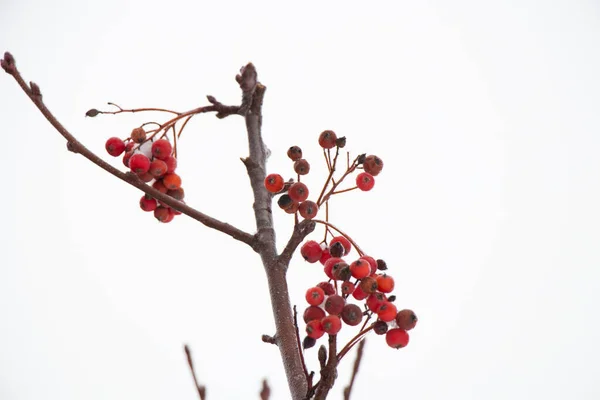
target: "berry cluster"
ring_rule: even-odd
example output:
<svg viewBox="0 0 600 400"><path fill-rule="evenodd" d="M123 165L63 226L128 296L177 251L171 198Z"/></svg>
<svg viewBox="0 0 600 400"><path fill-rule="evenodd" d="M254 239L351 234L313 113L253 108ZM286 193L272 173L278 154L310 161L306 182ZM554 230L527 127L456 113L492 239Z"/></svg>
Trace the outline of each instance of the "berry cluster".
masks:
<svg viewBox="0 0 600 400"><path fill-rule="evenodd" d="M394 304L395 296L390 295L395 285L393 277L385 273L387 266L383 259L375 260L372 256L360 255L358 259L350 261L344 259L352 250L352 243L345 236L336 236L329 242L329 246L310 240L305 242L301 248L301 255L307 262L314 263L318 261L323 265L325 274L329 279L309 288L306 293L306 300L309 305L303 316L306 323L306 332L309 338L317 340L326 333L334 336L342 329L342 322L350 326L358 326L366 316L363 327L357 336L361 337L371 330L380 335L386 334L386 342L390 347L401 348L407 345L409 340L408 331L415 327L417 318L413 311L405 309L398 311ZM352 298L357 301L364 301L363 308L356 304L348 302ZM369 320L376 315L377 321L365 328ZM305 348L307 343L314 344L310 339L305 341Z"/></svg>
<svg viewBox="0 0 600 400"><path fill-rule="evenodd" d="M178 200L183 201L184 191L181 185L181 178L175 171L177 167L177 160L170 141L165 138L157 139L155 134L149 137L143 127L138 127L132 130L130 137L124 140L117 137L112 137L108 139L105 146L108 153L116 158L123 154L123 164L139 177L144 182L151 184L153 188ZM157 220L164 223L172 221L175 215L179 216L180 212L157 200L145 194L140 200L140 207L143 211L152 212Z"/></svg>

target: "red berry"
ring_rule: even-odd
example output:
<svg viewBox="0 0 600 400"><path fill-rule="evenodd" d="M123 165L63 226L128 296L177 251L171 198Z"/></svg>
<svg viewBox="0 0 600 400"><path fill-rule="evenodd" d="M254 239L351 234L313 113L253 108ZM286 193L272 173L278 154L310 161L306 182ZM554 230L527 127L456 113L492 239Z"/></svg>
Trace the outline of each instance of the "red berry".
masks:
<svg viewBox="0 0 600 400"><path fill-rule="evenodd" d="M346 296L348 296L353 293L355 289L355 285L349 281L345 281L342 283L341 290L342 294Z"/></svg>
<svg viewBox="0 0 600 400"><path fill-rule="evenodd" d="M375 274L377 272L378 266L377 262L373 257L369 256L363 256L360 258L365 260L369 263L371 270L371 274Z"/></svg>
<svg viewBox="0 0 600 400"><path fill-rule="evenodd" d="M302 151L300 147L297 146L293 146L289 148L287 152L288 157L293 161L296 161L302 158Z"/></svg>
<svg viewBox="0 0 600 400"><path fill-rule="evenodd" d="M327 334L333 335L337 334L341 329L342 324L340 318L336 315L329 315L327 316L321 320L321 324L324 332L329 333Z"/></svg>
<svg viewBox="0 0 600 400"><path fill-rule="evenodd" d="M138 127L133 129L131 134L130 136L133 142L140 143L144 142L146 139L146 134L145 130L141 127Z"/></svg>
<svg viewBox="0 0 600 400"><path fill-rule="evenodd" d="M324 248L322 254L320 260L319 260L321 264L325 264L327 260L331 258L331 255L328 248Z"/></svg>
<svg viewBox="0 0 600 400"><path fill-rule="evenodd" d="M334 132L330 130L326 130L321 133L318 140L320 146L326 149L330 149L336 146L336 141L337 137L335 133Z"/></svg>
<svg viewBox="0 0 600 400"><path fill-rule="evenodd" d="M129 161L129 166L131 171L139 175L148 172L150 165L150 160L145 155L140 153L135 153L137 154L132 155Z"/></svg>
<svg viewBox="0 0 600 400"><path fill-rule="evenodd" d="M129 167L129 161L132 156L133 156L133 152L131 151L127 151L124 155L122 160L124 165L127 167Z"/></svg>
<svg viewBox="0 0 600 400"><path fill-rule="evenodd" d="M321 304L325 298L324 290L318 287L313 287L309 289L308 289L305 296L306 300L310 305L317 306Z"/></svg>
<svg viewBox="0 0 600 400"><path fill-rule="evenodd" d="M386 342L390 347L398 349L404 347L408 344L409 340L409 336L407 332L402 329L397 328L389 330L386 334Z"/></svg>
<svg viewBox="0 0 600 400"><path fill-rule="evenodd" d="M357 279L361 279L366 277L371 274L371 267L369 263L365 260L361 258L357 260L350 264L350 270L353 277Z"/></svg>
<svg viewBox="0 0 600 400"><path fill-rule="evenodd" d="M164 160L167 166L167 173L172 173L176 170L177 166L177 160L175 157L171 156L170 156Z"/></svg>
<svg viewBox="0 0 600 400"><path fill-rule="evenodd" d="M169 208L161 206L159 206L154 210L154 214L155 218L161 222L165 223L169 222L173 219L174 215L169 211Z"/></svg>
<svg viewBox="0 0 600 400"><path fill-rule="evenodd" d="M162 179L163 185L169 190L175 190L180 188L181 186L181 179L178 174L173 173L169 173L171 174L166 174Z"/></svg>
<svg viewBox="0 0 600 400"><path fill-rule="evenodd" d="M308 336L314 339L318 339L323 336L325 332L324 332L321 320L313 320L308 322L306 328L306 332Z"/></svg>
<svg viewBox="0 0 600 400"><path fill-rule="evenodd" d="M264 185L267 190L268 191L272 193L277 193L282 190L285 184L285 182L282 176L278 174L270 174L265 178L264 183Z"/></svg>
<svg viewBox="0 0 600 400"><path fill-rule="evenodd" d="M354 292L353 291L352 295L355 299L359 301L363 300L369 296L369 294L364 292L361 287L360 285L356 285Z"/></svg>
<svg viewBox="0 0 600 400"><path fill-rule="evenodd" d="M140 200L140 206L142 210L147 212L154 211L157 207L157 203L155 199L146 195L144 195Z"/></svg>
<svg viewBox="0 0 600 400"><path fill-rule="evenodd" d="M373 176L377 176L381 171L383 167L383 162L379 157L372 155L370 155L365 158L363 165L365 171Z"/></svg>
<svg viewBox="0 0 600 400"><path fill-rule="evenodd" d="M137 144L132 141L130 141L126 144L125 151L127 152L132 151L135 146Z"/></svg>
<svg viewBox="0 0 600 400"><path fill-rule="evenodd" d="M387 299L385 295L379 292L377 292L370 294L367 298L366 303L367 307L373 312L377 312L379 308L379 306L384 303L383 302L387 301Z"/></svg>
<svg viewBox="0 0 600 400"><path fill-rule="evenodd" d="M154 178L150 173L146 172L147 173L139 174L138 175L139 179L146 183L150 182L155 179Z"/></svg>
<svg viewBox="0 0 600 400"><path fill-rule="evenodd" d="M126 146L124 142L124 141L119 138L116 137L112 137L107 140L105 147L108 153L112 156L116 157L122 154L125 150Z"/></svg>
<svg viewBox="0 0 600 400"><path fill-rule="evenodd" d="M327 276L331 279L335 279L333 275L333 266L339 263L344 263L344 261L340 258L335 257L331 257L325 262L324 267L324 271Z"/></svg>
<svg viewBox="0 0 600 400"><path fill-rule="evenodd" d="M338 242L339 242L343 245L344 249L344 255L346 255L351 252L352 246L349 240L343 236L335 236L330 242L330 247L334 244Z"/></svg>
<svg viewBox="0 0 600 400"><path fill-rule="evenodd" d="M285 209L284 207L284 211L289 214L293 214L297 212L299 207L299 203L292 201Z"/></svg>
<svg viewBox="0 0 600 400"><path fill-rule="evenodd" d="M164 139L161 139L154 142L151 147L152 155L156 158L163 160L165 160L171 156L172 147L169 141Z"/></svg>
<svg viewBox="0 0 600 400"><path fill-rule="evenodd" d="M376 280L377 282L378 290L384 293L389 293L393 291L395 284L394 280L391 276L384 274L382 275L377 276Z"/></svg>
<svg viewBox="0 0 600 400"><path fill-rule="evenodd" d="M374 186L375 182L374 177L370 174L366 172L361 172L363 173L358 174L356 178L356 184L359 189L363 191L370 191Z"/></svg>
<svg viewBox="0 0 600 400"><path fill-rule="evenodd" d="M301 216L305 219L313 219L317 214L319 209L316 203L312 201L306 200L299 204L298 210Z"/></svg>
<svg viewBox="0 0 600 400"><path fill-rule="evenodd" d="M392 303L388 301L384 301L379 307L376 312L380 320L387 322L391 322L392 321L396 318L397 310L396 306Z"/></svg>
<svg viewBox="0 0 600 400"><path fill-rule="evenodd" d="M340 315L346 303L344 298L339 295L332 295L327 298L324 306L325 310L330 314L336 315Z"/></svg>
<svg viewBox="0 0 600 400"><path fill-rule="evenodd" d="M162 193L167 193L168 191L168 190L161 181L157 180L152 185L153 188Z"/></svg>
<svg viewBox="0 0 600 400"><path fill-rule="evenodd" d="M362 321L363 313L360 307L354 304L346 304L343 309L341 315L342 321L351 326L356 326Z"/></svg>
<svg viewBox="0 0 600 400"><path fill-rule="evenodd" d="M163 161L158 159L154 159L150 164L149 173L153 176L157 178L161 177L163 175L167 172L167 164Z"/></svg>
<svg viewBox="0 0 600 400"><path fill-rule="evenodd" d="M300 159L294 162L294 171L299 175L305 175L309 173L310 169L310 165L307 160L303 159Z"/></svg>
<svg viewBox="0 0 600 400"><path fill-rule="evenodd" d="M302 246L300 251L302 256L307 262L312 263L319 261L322 255L322 249L319 243L313 240L305 242Z"/></svg>
<svg viewBox="0 0 600 400"><path fill-rule="evenodd" d="M413 329L418 321L418 318L412 310L405 309L398 312L395 319L397 324L399 328L408 331Z"/></svg>
<svg viewBox="0 0 600 400"><path fill-rule="evenodd" d="M334 264L332 267L332 274L335 280L344 281L346 281L350 279L351 275L350 269L348 264L347 263L343 261L344 262Z"/></svg>
<svg viewBox="0 0 600 400"><path fill-rule="evenodd" d="M326 296L332 295L336 293L334 286L329 282L321 282L316 286L322 288Z"/></svg>
<svg viewBox="0 0 600 400"><path fill-rule="evenodd" d="M172 190L168 190L167 193L167 195L176 199L177 200L181 201L184 199L185 195L183 188L180 187L180 188Z"/></svg>
<svg viewBox="0 0 600 400"><path fill-rule="evenodd" d="M304 311L303 318L306 324L307 322L314 320L320 320L326 316L326 315L325 311L321 308L317 306L310 306Z"/></svg>
<svg viewBox="0 0 600 400"><path fill-rule="evenodd" d="M295 182L288 190L288 194L293 201L300 203L308 199L309 191L305 184L301 182Z"/></svg>

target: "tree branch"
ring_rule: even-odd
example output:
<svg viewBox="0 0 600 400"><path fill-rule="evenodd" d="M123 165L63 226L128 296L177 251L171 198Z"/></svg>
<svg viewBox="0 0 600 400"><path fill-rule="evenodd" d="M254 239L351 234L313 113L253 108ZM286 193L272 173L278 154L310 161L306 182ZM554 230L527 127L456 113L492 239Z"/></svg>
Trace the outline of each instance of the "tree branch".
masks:
<svg viewBox="0 0 600 400"><path fill-rule="evenodd" d="M358 372L362 358L364 346L367 339L363 339L359 344L357 350L356 359L353 368L351 379L349 384L344 390L344 400L350 400L350 397L354 382L355 382L356 376Z"/></svg>
<svg viewBox="0 0 600 400"><path fill-rule="evenodd" d="M292 235L289 240L281 254L279 256L279 262L287 266L289 263L296 249L299 245L306 237L308 235L313 232L316 226L315 222L311 220L304 220L298 224L294 226L294 230Z"/></svg>
<svg viewBox="0 0 600 400"><path fill-rule="evenodd" d="M199 396L200 400L205 400L206 398L206 387L202 385L199 385L193 364L192 358L191 356L191 352L187 344L183 346L186 354L188 364L191 371L195 386L196 386Z"/></svg>
<svg viewBox="0 0 600 400"><path fill-rule="evenodd" d="M142 181L134 173L124 173L103 160L78 141L56 118L45 105L42 100L42 95L39 86L32 82L28 86L17 69L13 57L7 52L0 63L3 69L12 76L44 116L51 124L67 141L67 148L74 153L78 153L111 174L137 188L156 199L200 222L208 227L224 233L248 245L257 250L257 243L254 236L235 227L205 214L167 195L160 192Z"/></svg>

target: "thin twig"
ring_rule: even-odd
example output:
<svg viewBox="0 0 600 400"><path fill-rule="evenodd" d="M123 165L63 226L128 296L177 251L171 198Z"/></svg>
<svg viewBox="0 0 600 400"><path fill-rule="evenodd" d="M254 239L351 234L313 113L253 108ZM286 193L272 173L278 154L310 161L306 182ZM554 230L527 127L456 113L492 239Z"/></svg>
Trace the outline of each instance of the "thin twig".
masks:
<svg viewBox="0 0 600 400"><path fill-rule="evenodd" d="M363 351L366 339L360 341L357 349L357 353L353 368L351 379L349 384L344 390L344 400L349 400L351 393L360 365L362 359Z"/></svg>
<svg viewBox="0 0 600 400"><path fill-rule="evenodd" d="M192 358L191 356L191 352L187 344L183 346L186 354L189 367L191 371L195 386L196 386L199 396L200 400L206 400L206 387L202 385L199 385L193 364Z"/></svg>
<svg viewBox="0 0 600 400"><path fill-rule="evenodd" d="M293 307L293 312L294 324L296 332L296 336L301 360L304 372L309 390L310 390L309 378L309 374L305 361L301 342L300 338L298 325L297 320L297 310L295 304Z"/></svg>
<svg viewBox="0 0 600 400"><path fill-rule="evenodd" d="M342 231L334 225L326 221L315 219L311 220L316 223L322 224L328 227L333 229L339 233L347 239L356 249L360 256L366 255L365 254L362 250L351 237L344 232Z"/></svg>
<svg viewBox="0 0 600 400"><path fill-rule="evenodd" d="M260 394L260 399L263 400L269 400L271 391L266 379L264 379L262 383L262 388Z"/></svg>

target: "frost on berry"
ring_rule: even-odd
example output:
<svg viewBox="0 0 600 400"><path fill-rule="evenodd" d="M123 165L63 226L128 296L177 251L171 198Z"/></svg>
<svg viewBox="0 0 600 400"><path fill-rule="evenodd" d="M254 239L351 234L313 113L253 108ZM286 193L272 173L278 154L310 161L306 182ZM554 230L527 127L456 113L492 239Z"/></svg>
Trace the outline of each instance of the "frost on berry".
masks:
<svg viewBox="0 0 600 400"><path fill-rule="evenodd" d="M363 167L365 171L373 176L377 176L381 171L383 167L383 161L378 157L374 155L370 155L365 158L365 159L363 163Z"/></svg>
<svg viewBox="0 0 600 400"><path fill-rule="evenodd" d="M171 156L172 147L169 141L164 139L160 139L154 142L153 142L151 147L152 155L156 158L164 160Z"/></svg>
<svg viewBox="0 0 600 400"><path fill-rule="evenodd" d="M301 248L301 254L305 261L312 263L319 261L322 255L322 249L319 243L313 240L304 243Z"/></svg>

